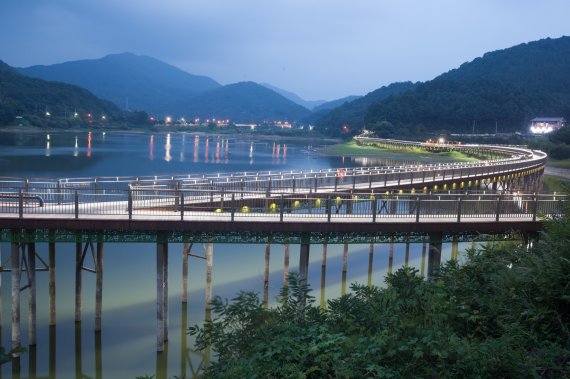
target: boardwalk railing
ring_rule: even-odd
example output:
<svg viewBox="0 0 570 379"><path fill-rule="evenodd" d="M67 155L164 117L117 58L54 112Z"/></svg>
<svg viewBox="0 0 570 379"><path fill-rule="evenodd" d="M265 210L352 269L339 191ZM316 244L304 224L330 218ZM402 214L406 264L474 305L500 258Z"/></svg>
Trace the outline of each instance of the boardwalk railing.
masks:
<svg viewBox="0 0 570 379"><path fill-rule="evenodd" d="M255 218L285 222L289 221L328 222L343 221L380 222L385 219L419 222L423 220L452 219L458 222L471 219L483 219L491 221L505 221L516 219L532 221L543 218L559 217L563 214L567 196L552 194L402 194L351 194L334 192L321 194L284 194L268 195L265 191L245 192L189 190L157 190L138 189L134 190L107 190L101 193L85 190L76 190L57 201L37 201L38 197L47 196L49 192L42 193L37 191L30 193L18 190L17 194L0 194L0 217L39 218L70 218L153 219L199 221L237 221Z"/></svg>
<svg viewBox="0 0 570 379"><path fill-rule="evenodd" d="M479 178L498 178L508 175L541 168L546 160L546 153L522 148L480 145L464 145L452 147L456 149L491 151L502 158L468 163L411 164L395 166L346 168L334 168L311 170L268 171L177 175L81 178L35 179L11 177L0 178L0 192L7 190L20 189L29 194L40 193L44 201L67 202L76 190L106 191L111 190L125 190L129 188L174 190L187 189L219 191L256 191L297 193L302 192L323 192L354 190L367 190L403 186L423 186L438 182L453 181L467 181ZM381 140L385 143L400 144L406 141ZM423 143L405 142L414 146L419 146Z"/></svg>

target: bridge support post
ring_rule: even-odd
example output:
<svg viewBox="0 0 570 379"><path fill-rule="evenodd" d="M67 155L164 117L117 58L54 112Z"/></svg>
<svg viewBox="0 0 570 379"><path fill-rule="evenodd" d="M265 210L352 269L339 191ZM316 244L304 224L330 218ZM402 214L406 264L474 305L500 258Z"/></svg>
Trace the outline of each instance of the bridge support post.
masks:
<svg viewBox="0 0 570 379"><path fill-rule="evenodd" d="M207 265L206 278L206 292L205 296L206 302L206 309L208 312L211 308L212 290L212 279L213 257L213 244L210 240L207 245L206 250L206 261Z"/></svg>
<svg viewBox="0 0 570 379"><path fill-rule="evenodd" d="M438 276L441 262L442 241L443 235L440 233L430 233L429 236L428 266L427 280L431 281L435 280Z"/></svg>
<svg viewBox="0 0 570 379"><path fill-rule="evenodd" d="M156 245L157 249L156 253L157 263L156 270L157 268L157 347L157 351L161 353L164 349L164 345L168 338L166 329L167 325L167 313L166 309L168 292L167 291L167 280L168 248L168 243L163 241L159 238Z"/></svg>
<svg viewBox="0 0 570 379"><path fill-rule="evenodd" d="M289 267L289 254L290 256L289 249L289 243L285 243L284 248L284 267L283 284L284 288L288 287Z"/></svg>
<svg viewBox="0 0 570 379"><path fill-rule="evenodd" d="M372 283L373 260L374 250L374 242L372 239L370 242L369 255L368 274L368 287L371 287Z"/></svg>
<svg viewBox="0 0 570 379"><path fill-rule="evenodd" d="M95 333L100 334L101 330L102 308L102 301L103 279L103 252L104 254L103 236L99 234L98 238L96 252L96 290L95 323L95 327L94 329Z"/></svg>
<svg viewBox="0 0 570 379"><path fill-rule="evenodd" d="M420 273L422 277L425 277L425 271L426 253L426 241L423 241L422 246L422 252L421 265L421 269Z"/></svg>
<svg viewBox="0 0 570 379"><path fill-rule="evenodd" d="M341 295L345 295L346 293L346 284L348 253L348 240L347 242L345 239L343 248L342 267L342 272L341 291Z"/></svg>
<svg viewBox="0 0 570 379"><path fill-rule="evenodd" d="M269 283L270 249L271 244L270 246L269 237L266 242L265 249L265 255L264 276L264 306L268 308L269 293L268 295Z"/></svg>
<svg viewBox="0 0 570 379"><path fill-rule="evenodd" d="M299 279L308 283L308 272L309 258L310 238L310 234L304 232L301 236L300 254L299 261Z"/></svg>
<svg viewBox="0 0 570 379"><path fill-rule="evenodd" d="M55 242L49 242L48 249L48 277L49 275L48 282L49 304L49 326L51 327L56 325L56 296L55 273Z"/></svg>
<svg viewBox="0 0 570 379"><path fill-rule="evenodd" d="M12 306L12 323L11 341L13 349L21 347L20 313L20 277L21 273L20 258L20 245L16 242L11 242L11 262L12 266L11 277L12 286L11 290ZM19 359L19 353L15 353L13 357Z"/></svg>
<svg viewBox="0 0 570 379"><path fill-rule="evenodd" d="M452 260L458 260L459 246L459 244L457 236L453 236L452 242L451 257Z"/></svg>
<svg viewBox="0 0 570 379"><path fill-rule="evenodd" d="M393 239L391 239L389 245L389 254L388 269L388 273L392 273L393 269L394 250L394 244Z"/></svg>
<svg viewBox="0 0 570 379"><path fill-rule="evenodd" d="M191 246L188 242L184 242L184 245L182 255L183 260L182 267L182 285L183 283L182 292L182 303L187 303L188 295L188 265L189 255L191 251Z"/></svg>
<svg viewBox="0 0 570 379"><path fill-rule="evenodd" d="M410 243L409 239L407 239L405 245L405 268L408 268L409 266L410 247Z"/></svg>
<svg viewBox="0 0 570 379"><path fill-rule="evenodd" d="M49 344L49 350L48 354L49 356L48 361L49 359L49 379L55 379L56 377L56 329L55 325L49 325L49 338L48 336Z"/></svg>
<svg viewBox="0 0 570 379"><path fill-rule="evenodd" d="M75 322L81 322L82 293L82 250L81 235L78 233L76 243L76 256L75 279Z"/></svg>
<svg viewBox="0 0 570 379"><path fill-rule="evenodd" d="M27 272L29 281L30 291L29 295L28 328L28 343L31 347L36 345L36 285L36 254L35 243L28 243L28 263Z"/></svg>

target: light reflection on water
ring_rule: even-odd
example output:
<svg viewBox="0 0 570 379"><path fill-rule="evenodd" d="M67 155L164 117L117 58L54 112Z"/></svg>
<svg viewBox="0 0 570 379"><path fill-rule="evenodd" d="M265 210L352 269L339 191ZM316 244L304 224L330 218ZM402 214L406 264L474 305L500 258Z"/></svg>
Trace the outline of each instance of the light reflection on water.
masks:
<svg viewBox="0 0 570 379"><path fill-rule="evenodd" d="M21 355L21 377L27 377L35 371L41 377L71 378L86 375L93 378L133 378L138 375L151 374L158 378L185 375L188 379L208 357L191 351L194 341L183 333L187 326L202 322L205 317L205 261L192 257L189 266L189 291L187 308L182 306L182 244L169 244L169 340L165 354L156 355L156 247L152 244L105 244L102 333L94 334L95 292L95 276L87 272L83 272L83 321L79 324L74 323L74 287L75 245L61 243L56 245L57 323L56 329L48 328L48 302L47 273L37 272L37 349ZM320 156L314 153L314 147L301 143L186 134L124 134L93 132L89 135L87 131L76 136L65 133L50 133L49 141L44 133L0 133L0 176L63 177L146 175L264 170L315 169L344 166L383 165L382 161ZM387 272L403 265L422 268L422 244L413 243L407 251L405 244L394 244L391 255L389 243L374 245L373 266L369 266L369 244L349 245L346 274L342 271L343 245L328 245L326 269L322 268L322 245L312 245L310 253L309 281L318 305L349 290L350 283L355 282L382 285ZM238 290L252 290L274 303L284 280L285 245L271 245L268 293L264 294L265 246L249 244L215 244L214 249L213 294L232 299ZM10 273L3 273L0 291L3 317L0 330L2 345L9 348L11 342ZM27 291L23 291L21 299L22 343L27 346ZM299 258L299 245L290 245L289 250L290 272L297 271ZM2 260L6 262L10 249L9 244L0 244ZM451 244L444 244L442 262L452 256ZM47 261L47 244L39 243L36 250ZM2 377L11 377L11 364L1 367ZM192 251L198 255L204 255L203 246L195 245ZM460 243L459 251L472 246Z"/></svg>

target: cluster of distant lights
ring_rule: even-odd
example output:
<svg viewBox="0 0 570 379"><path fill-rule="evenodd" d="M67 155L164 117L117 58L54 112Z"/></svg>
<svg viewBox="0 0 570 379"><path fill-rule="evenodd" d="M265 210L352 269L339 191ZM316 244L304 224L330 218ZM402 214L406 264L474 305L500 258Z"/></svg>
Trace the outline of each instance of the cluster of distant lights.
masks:
<svg viewBox="0 0 570 379"><path fill-rule="evenodd" d="M51 112L47 111L45 113L46 118L47 117L51 117ZM79 117L79 113L74 111L73 116L75 118ZM94 116L90 113L87 113L86 116L86 117L90 119ZM107 119L106 115L102 115L101 118L102 120L106 120Z"/></svg>
<svg viewBox="0 0 570 379"><path fill-rule="evenodd" d="M555 129L550 126L542 127L538 126L540 127L531 126L530 130L532 134L546 134L551 132Z"/></svg>

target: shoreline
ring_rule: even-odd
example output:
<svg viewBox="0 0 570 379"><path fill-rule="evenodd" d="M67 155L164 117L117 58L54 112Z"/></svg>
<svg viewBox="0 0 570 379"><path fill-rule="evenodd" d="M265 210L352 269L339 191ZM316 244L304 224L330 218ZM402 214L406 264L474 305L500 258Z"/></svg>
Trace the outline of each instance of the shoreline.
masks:
<svg viewBox="0 0 570 379"><path fill-rule="evenodd" d="M183 134L203 136L227 136L238 139L276 140L282 141L285 140L298 141L302 140L335 143L339 143L343 141L337 138L318 136L293 136L270 134L248 134L220 132L213 132L211 133L202 131L180 130L155 130L157 131L147 130L119 129L107 128L85 129L46 129L26 127L10 127L6 128L0 128L0 133L23 133L27 134L44 133L84 133L88 132L97 133L110 133L146 135L159 134Z"/></svg>

